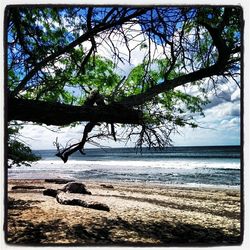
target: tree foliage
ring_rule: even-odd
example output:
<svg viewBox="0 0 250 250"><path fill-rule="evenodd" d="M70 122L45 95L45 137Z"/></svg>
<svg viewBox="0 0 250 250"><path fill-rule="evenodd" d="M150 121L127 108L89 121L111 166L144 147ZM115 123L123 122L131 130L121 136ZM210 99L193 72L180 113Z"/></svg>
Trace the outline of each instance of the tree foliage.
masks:
<svg viewBox="0 0 250 250"><path fill-rule="evenodd" d="M22 142L18 136L19 135L19 131L22 127L16 123L15 123L8 126L8 144L7 148L8 160L8 167L25 165L26 166L30 166L31 161L32 162L37 161L41 158L38 156L36 156L26 144Z"/></svg>
<svg viewBox="0 0 250 250"><path fill-rule="evenodd" d="M238 6L212 7L104 7L39 7L11 6L6 9L7 40L8 98L9 105L8 120L18 120L57 125L67 125L86 122L82 139L77 143L64 148L57 142L58 155L66 162L72 153L78 150L82 152L86 142L90 142L96 137L111 137L118 140L114 124L121 124L125 127L127 139L136 136L138 146L162 147L171 143L170 134L180 126L198 127L193 116L197 114L203 115L203 106L208 103L208 92L215 89L226 79L233 79L240 88L239 79L241 52L241 33L242 11ZM132 67L134 52L138 48L145 53L142 62ZM129 73L122 73L122 67L129 67L132 68ZM92 128L99 128L99 132L93 133Z"/></svg>

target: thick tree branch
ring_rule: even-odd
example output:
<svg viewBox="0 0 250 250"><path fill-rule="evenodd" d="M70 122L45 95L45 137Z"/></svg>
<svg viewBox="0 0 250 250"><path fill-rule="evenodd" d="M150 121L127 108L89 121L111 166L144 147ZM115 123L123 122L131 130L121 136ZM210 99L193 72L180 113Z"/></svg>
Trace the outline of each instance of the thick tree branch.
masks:
<svg viewBox="0 0 250 250"><path fill-rule="evenodd" d="M188 74L176 78L172 80L166 80L161 83L156 85L152 87L146 91L140 94L128 96L121 101L121 104L131 107L141 105L148 101L153 100L151 99L161 93L166 92L175 88L179 86L183 85L187 83L192 82L203 79L203 78L210 77L214 75L219 74L222 68L217 64L214 65L207 68L204 68Z"/></svg>
<svg viewBox="0 0 250 250"><path fill-rule="evenodd" d="M132 124L140 124L142 121L142 115L140 111L129 109L123 106L118 104L114 104L102 106L95 106L91 107L87 106L77 106L67 105L59 103L50 103L42 101L28 100L20 99L9 96L7 110L8 108L8 121L14 120L29 121L39 123L43 123L49 125L68 125L74 122L82 121L101 122L113 123Z"/></svg>

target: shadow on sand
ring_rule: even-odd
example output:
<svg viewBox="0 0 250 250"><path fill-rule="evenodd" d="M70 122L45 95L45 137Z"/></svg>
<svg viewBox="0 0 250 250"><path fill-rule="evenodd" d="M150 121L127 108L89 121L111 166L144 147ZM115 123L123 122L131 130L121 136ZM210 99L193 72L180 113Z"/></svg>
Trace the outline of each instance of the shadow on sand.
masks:
<svg viewBox="0 0 250 250"><path fill-rule="evenodd" d="M208 246L217 245L237 245L241 243L241 236L229 236L219 229L210 228L206 228L196 225L180 223L171 224L167 222L145 224L144 222L138 221L131 223L126 221L119 217L115 220L106 218L101 220L96 224L85 226L81 224L77 224L70 226L60 220L56 220L40 223L35 225L31 222L22 220L10 221L9 227L20 228L16 230L6 233L7 243L14 244L37 245L56 245L60 244L81 245L117 245L121 246L125 245L136 246L144 246L149 245L142 240L145 239L150 239L158 241L159 243L150 245L160 246L174 246L183 245L187 246L196 245ZM135 242L129 241L129 235L126 239L126 231L130 236L132 232L137 235L138 240ZM120 231L124 234L120 237L113 233ZM59 243L54 244L52 243L56 241Z"/></svg>

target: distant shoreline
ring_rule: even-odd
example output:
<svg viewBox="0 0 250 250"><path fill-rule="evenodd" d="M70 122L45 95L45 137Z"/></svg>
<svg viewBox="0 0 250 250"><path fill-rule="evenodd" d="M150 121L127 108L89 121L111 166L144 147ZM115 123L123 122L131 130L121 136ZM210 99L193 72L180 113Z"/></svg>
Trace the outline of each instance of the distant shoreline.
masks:
<svg viewBox="0 0 250 250"><path fill-rule="evenodd" d="M240 148L243 146L239 145L212 145L204 146L206 145L200 146L187 146L183 145L185 146L170 146L166 147L166 149L177 148L191 148L189 147L196 148L223 148L223 147L227 148L232 147L236 147ZM135 147L104 147L104 149L129 149L136 150ZM56 151L56 148L49 148L47 149L43 148L41 149L33 149L33 151L53 150ZM85 150L95 150L99 148L93 147L86 147ZM146 147L141 148L144 149L148 150L148 148ZM151 149L152 151L156 149ZM160 148L159 150L161 150Z"/></svg>

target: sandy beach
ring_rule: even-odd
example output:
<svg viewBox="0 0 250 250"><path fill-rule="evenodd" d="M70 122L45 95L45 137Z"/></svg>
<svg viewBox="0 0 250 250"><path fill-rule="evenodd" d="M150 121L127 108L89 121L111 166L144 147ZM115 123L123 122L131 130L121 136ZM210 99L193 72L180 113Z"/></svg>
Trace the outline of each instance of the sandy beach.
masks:
<svg viewBox="0 0 250 250"><path fill-rule="evenodd" d="M90 245L99 246L110 245L123 246L127 245L136 246L148 245L152 246L205 245L228 245L240 244L241 236L240 191L236 189L192 188L176 187L152 184L112 182L108 183L102 182L84 181L86 188L93 194L89 195L77 194L64 194L77 199L81 199L87 202L97 202L105 204L110 208L109 212L78 206L60 204L54 197L42 195L45 188L60 189L66 184L57 184L53 182L45 182L45 180L17 180L13 179L8 181L8 212L6 216L7 227L6 238L8 244L47 245L63 244L68 245ZM33 186L30 190L24 187Z"/></svg>

